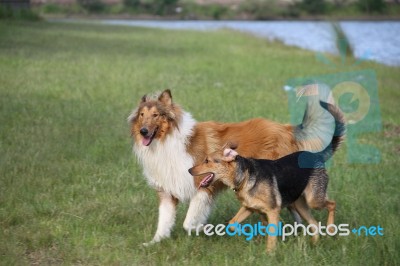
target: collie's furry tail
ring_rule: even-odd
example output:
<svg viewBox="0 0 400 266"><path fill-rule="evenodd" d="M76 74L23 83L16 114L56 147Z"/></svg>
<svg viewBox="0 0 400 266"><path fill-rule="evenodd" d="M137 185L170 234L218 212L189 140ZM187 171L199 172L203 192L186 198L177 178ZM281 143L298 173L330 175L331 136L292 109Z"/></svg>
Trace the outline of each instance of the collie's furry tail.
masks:
<svg viewBox="0 0 400 266"><path fill-rule="evenodd" d="M330 90L328 86L324 84L315 84L309 87L312 88L315 93L310 97L308 97L306 108L302 123L294 127L294 133L297 145L299 150L318 152L322 151L329 146L331 146L332 138L335 134L336 129L335 120L344 121L343 116L339 109L335 107L333 98ZM327 105L321 107L320 101ZM340 143L336 145L335 150L336 150ZM306 90L305 94L307 94Z"/></svg>

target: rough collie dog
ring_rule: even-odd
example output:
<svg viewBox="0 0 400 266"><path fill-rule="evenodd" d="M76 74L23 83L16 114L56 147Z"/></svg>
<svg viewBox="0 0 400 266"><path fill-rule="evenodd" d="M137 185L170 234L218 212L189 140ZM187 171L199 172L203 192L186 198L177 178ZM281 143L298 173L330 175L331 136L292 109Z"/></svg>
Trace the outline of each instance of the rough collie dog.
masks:
<svg viewBox="0 0 400 266"><path fill-rule="evenodd" d="M335 117L336 125L335 132L330 145L320 152L314 153L306 151L299 151L285 156L276 160L255 159L242 157L234 150L235 146L225 150L208 155L202 163L189 169L189 173L194 176L202 176L203 180L199 185L206 188L216 182L220 181L234 190L242 206L240 210L241 218L238 223L245 219L254 211L266 216L268 223L278 226L280 210L284 207L291 206L298 211L302 218L310 224L318 226L317 222L310 212L310 208L315 209L328 209L328 215L327 226L334 224L335 201L329 200L327 196L328 175L325 168L325 163L333 154L337 150L345 135L345 126L344 117L337 107L326 103L321 104ZM276 244L277 236L268 236L266 249L268 253L274 251ZM318 230L312 237L314 244L319 239Z"/></svg>
<svg viewBox="0 0 400 266"><path fill-rule="evenodd" d="M178 202L190 201L189 208L183 226L187 231L201 224L205 224L210 213L216 194L225 187L222 182L216 182L210 187L197 189L202 177L192 177L186 170L202 162L207 155L220 150L229 140L238 144L238 153L245 157L265 159L276 159L300 150L319 151L328 145L334 132L334 120L330 114L319 105L319 101L309 101L307 107L302 124L296 126L278 123L261 118L257 118L237 123L197 122L193 119L192 115L173 102L170 90L166 90L159 94L154 96L146 95L142 97L137 108L133 110L128 119L131 125L131 134L134 140L133 150L142 166L144 174L150 186L157 191L159 198L159 215L157 229L154 238L148 243L153 243L170 236L171 230L175 223L176 209ZM239 219L238 214L231 220Z"/></svg>

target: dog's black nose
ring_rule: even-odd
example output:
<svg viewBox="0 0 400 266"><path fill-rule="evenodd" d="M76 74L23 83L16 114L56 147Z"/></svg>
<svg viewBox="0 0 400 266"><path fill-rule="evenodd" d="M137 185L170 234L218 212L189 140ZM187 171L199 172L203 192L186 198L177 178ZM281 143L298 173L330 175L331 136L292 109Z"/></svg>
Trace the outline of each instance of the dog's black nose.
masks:
<svg viewBox="0 0 400 266"><path fill-rule="evenodd" d="M146 136L148 133L148 129L146 128L142 128L140 129L140 133L142 136Z"/></svg>
<svg viewBox="0 0 400 266"><path fill-rule="evenodd" d="M188 172L192 175L192 171L191 173L192 168L191 168L187 170L189 171Z"/></svg>

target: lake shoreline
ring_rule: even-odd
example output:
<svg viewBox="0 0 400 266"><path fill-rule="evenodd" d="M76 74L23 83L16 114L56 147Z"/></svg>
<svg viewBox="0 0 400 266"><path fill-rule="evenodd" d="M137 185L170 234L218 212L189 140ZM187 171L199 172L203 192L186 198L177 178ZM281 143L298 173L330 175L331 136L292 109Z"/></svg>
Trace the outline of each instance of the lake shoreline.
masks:
<svg viewBox="0 0 400 266"><path fill-rule="evenodd" d="M241 22L248 21L256 22L258 21L262 22L271 21L316 21L327 21L325 22L334 21L362 21L376 22L395 21L400 21L400 17L390 16L362 16L358 17L349 16L337 17L315 16L294 18L286 17L276 17L269 19L262 19L264 20L256 19L241 18L225 19L217 20L206 18L182 18L178 16L165 16L143 15L138 15L136 16L129 14L110 15L104 14L101 15L97 14L88 15L82 14L58 14L41 14L41 17L46 20L59 19L76 19L99 20L106 20L108 19L113 20L152 21L211 21L215 22L222 21L233 21L233 22L237 21Z"/></svg>
<svg viewBox="0 0 400 266"><path fill-rule="evenodd" d="M65 22L69 23L80 22L95 23L104 25L144 27L172 30L195 30L204 31L217 30L226 28L243 32L248 33L256 37L272 41L278 40L287 46L291 46L320 53L326 53L334 55L340 55L346 52L348 47L352 52L352 56L360 61L368 60L375 61L389 66L400 67L400 40L391 37L400 35L400 21L327 21L291 21L287 20L273 21L242 21L226 20L214 21L210 20L206 21L196 20L143 20L121 19L88 19L66 18L64 19L49 19L50 22ZM334 24L339 26L346 37L348 44L341 48L337 46L337 35Z"/></svg>

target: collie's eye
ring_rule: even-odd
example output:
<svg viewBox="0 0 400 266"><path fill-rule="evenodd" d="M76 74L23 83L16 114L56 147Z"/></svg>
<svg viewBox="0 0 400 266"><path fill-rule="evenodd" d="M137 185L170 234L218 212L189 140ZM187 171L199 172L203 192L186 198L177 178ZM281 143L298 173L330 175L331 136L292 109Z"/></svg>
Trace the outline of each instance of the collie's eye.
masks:
<svg viewBox="0 0 400 266"><path fill-rule="evenodd" d="M140 116L143 117L144 115L144 113L141 113Z"/></svg>
<svg viewBox="0 0 400 266"><path fill-rule="evenodd" d="M205 163L207 164L209 162L208 159L205 159Z"/></svg>
<svg viewBox="0 0 400 266"><path fill-rule="evenodd" d="M153 114L153 117L158 117L158 114Z"/></svg>

